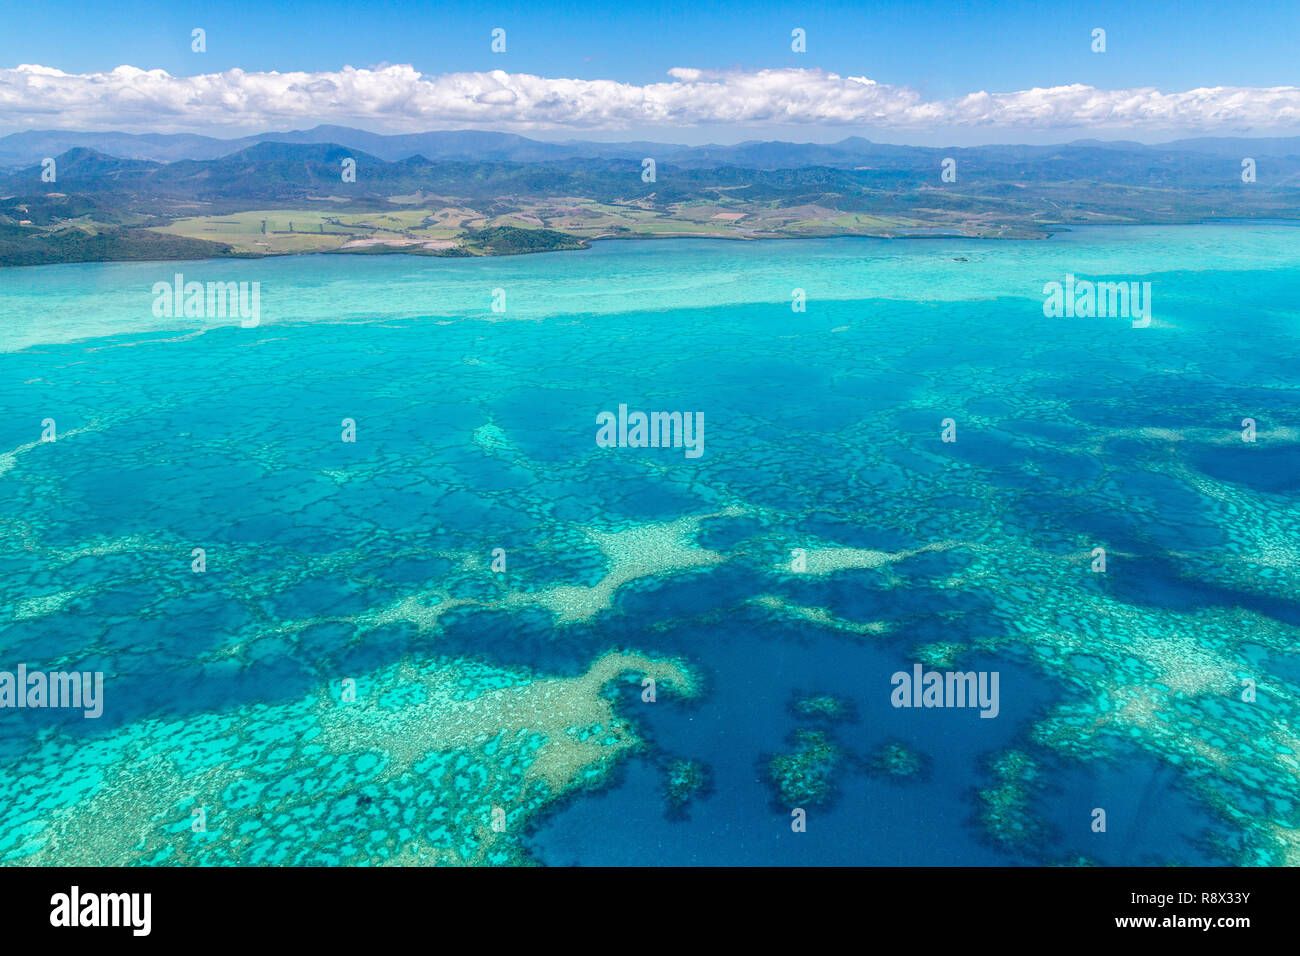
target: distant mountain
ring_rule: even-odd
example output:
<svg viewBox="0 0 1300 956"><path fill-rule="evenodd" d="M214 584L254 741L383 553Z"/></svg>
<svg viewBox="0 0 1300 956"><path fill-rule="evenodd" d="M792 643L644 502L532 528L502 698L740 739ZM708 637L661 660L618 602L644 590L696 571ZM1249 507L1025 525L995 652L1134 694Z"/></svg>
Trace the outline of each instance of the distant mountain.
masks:
<svg viewBox="0 0 1300 956"><path fill-rule="evenodd" d="M391 162L419 155L431 160L445 160L505 162L541 162L573 158L630 158L635 154L638 159L646 154L633 144L550 143L533 140L516 134L481 131L442 131L412 134L378 134L339 126L318 126L310 130L263 134L256 139L290 143L336 143L364 151Z"/></svg>
<svg viewBox="0 0 1300 956"><path fill-rule="evenodd" d="M162 168L162 164L146 160L116 157L89 148L75 147L57 156L56 176L69 176L81 180L132 176Z"/></svg>
<svg viewBox="0 0 1300 956"><path fill-rule="evenodd" d="M487 200L579 196L618 202L653 191L659 204L717 197L721 189L745 200L818 203L846 209L863 208L869 196L878 204L904 191L922 192L940 187L939 166L949 156L957 161L957 182L932 200L949 206L981 198L1017 196L1027 189L1072 189L1072 206L1091 203L1085 184L1115 188L1168 190L1173 201L1179 192L1210 190L1223 193L1225 203L1250 202L1242 193L1238 153L1180 151L1174 148L1080 143L1050 147L996 146L955 149L885 146L858 140L829 145L761 143L687 149L684 162L662 157L653 188L642 182L639 149L629 156L550 158L532 161L454 158L457 153L478 143L482 152L513 153L506 134L422 134L444 150L433 158L420 154L389 161L347 143L260 141L215 158L166 163L112 156L79 146L55 156L58 178L54 187L41 182L41 165L31 164L0 176L0 195L28 195L53 191L115 198L118 208L148 209L154 200L214 203L284 203L328 196L383 203L393 196L420 193ZM1261 152L1259 179L1253 191L1300 187L1300 156L1266 158ZM345 158L356 162L357 182L344 184L340 176ZM517 148L528 154L530 140Z"/></svg>
<svg viewBox="0 0 1300 956"><path fill-rule="evenodd" d="M1229 158L1300 158L1300 137L1261 139L1229 138L1198 138L1151 146L1127 141L1082 140L1054 146L999 145L967 148L936 148L881 144L856 136L829 144L753 141L730 145L689 146L643 142L605 143L581 141L545 142L510 133L459 130L404 134L379 134L347 127L321 125L312 129L268 133L228 140L192 134L133 134L118 132L29 131L0 137L0 168L14 169L28 166L78 147L121 158L171 163L183 160L211 160L238 153L258 143L337 144L392 163L420 155L432 161L543 163L582 159L640 160L645 157L690 168L737 166L754 169L800 168L805 166L895 168L931 166L944 156L980 157L1005 163L1030 162L1049 156L1130 156L1163 161L1160 157L1191 154Z"/></svg>
<svg viewBox="0 0 1300 956"><path fill-rule="evenodd" d="M28 131L0 137L0 167L19 167L39 163L43 158L54 157L71 149L84 148L126 159L138 159L164 163L187 159L208 159L239 150L258 141L252 137L235 140L224 140L195 134L134 134L110 132Z"/></svg>
<svg viewBox="0 0 1300 956"><path fill-rule="evenodd" d="M1164 148L1183 151L1207 153L1229 157L1300 157L1300 136L1288 138L1210 138L1186 139L1164 144Z"/></svg>
<svg viewBox="0 0 1300 956"><path fill-rule="evenodd" d="M269 133L229 140L190 134L133 134L112 132L29 131L0 137L0 167L14 168L34 164L72 148L87 148L121 157L164 162L213 159L236 153L260 142L307 144L338 143L392 162L418 155L431 159L537 162L575 158L639 158L649 155L661 156L688 148L644 143L541 142L514 134L483 131L440 131L412 134L378 134L352 128L321 125L312 129Z"/></svg>

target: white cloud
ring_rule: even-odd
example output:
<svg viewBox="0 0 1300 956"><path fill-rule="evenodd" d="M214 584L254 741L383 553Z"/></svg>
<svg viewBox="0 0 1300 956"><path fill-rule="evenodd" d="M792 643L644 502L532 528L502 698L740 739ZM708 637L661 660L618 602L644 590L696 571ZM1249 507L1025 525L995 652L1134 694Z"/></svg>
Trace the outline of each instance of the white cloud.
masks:
<svg viewBox="0 0 1300 956"><path fill-rule="evenodd" d="M492 72L424 75L407 64L316 73L251 73L240 70L186 77L124 65L106 73L70 74L40 65L0 69L0 125L15 128L76 128L210 132L214 129L283 128L286 124L349 123L393 130L419 130L450 126L527 130L608 130L708 126L851 126L907 130L946 128L1169 130L1262 131L1300 126L1300 88L1207 88L1168 93L1152 88L1102 90L1078 84L1001 93L976 92L951 99L926 101L912 89L811 69L737 71L669 70L670 81L641 85L615 82Z"/></svg>

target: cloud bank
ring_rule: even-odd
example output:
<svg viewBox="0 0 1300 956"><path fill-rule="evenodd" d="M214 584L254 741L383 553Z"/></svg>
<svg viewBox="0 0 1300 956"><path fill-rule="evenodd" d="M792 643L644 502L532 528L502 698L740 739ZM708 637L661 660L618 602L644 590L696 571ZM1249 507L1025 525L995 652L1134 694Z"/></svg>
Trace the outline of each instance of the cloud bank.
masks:
<svg viewBox="0 0 1300 956"><path fill-rule="evenodd" d="M1000 93L976 92L961 97L927 101L912 89L809 68L738 71L669 70L669 81L640 85L612 81L544 77L500 71L425 75L406 64L312 73L247 72L239 70L185 77L125 65L103 73L71 74L36 64L0 69L0 125L17 128L86 128L185 132L278 127L291 122L362 124L400 131L452 126L526 130L612 130L709 126L853 126L906 130L945 128L1040 129L1094 128L1242 133L1300 126L1300 87L1262 88L1214 87L1172 93L1150 88L1102 90L1080 84Z"/></svg>

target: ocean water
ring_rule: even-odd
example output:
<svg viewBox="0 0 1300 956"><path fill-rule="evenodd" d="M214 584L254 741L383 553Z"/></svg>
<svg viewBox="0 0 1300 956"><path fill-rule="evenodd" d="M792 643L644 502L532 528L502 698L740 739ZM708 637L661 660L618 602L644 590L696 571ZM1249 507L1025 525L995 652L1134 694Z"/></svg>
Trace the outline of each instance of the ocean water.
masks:
<svg viewBox="0 0 1300 956"><path fill-rule="evenodd" d="M384 256L75 265L0 270L0 672L102 672L102 715L51 707L0 708L0 859L7 864L1098 864L1300 864L1300 227L1284 224L1082 228L1044 241L880 240L600 242L588 251L469 261ZM1152 320L1045 317L1043 285L1066 277L1151 282ZM892 676L915 666L999 676L996 718L973 707L894 707ZM184 279L260 283L260 320L155 316L153 285ZM701 414L704 450L599 446L596 414L620 408Z"/></svg>

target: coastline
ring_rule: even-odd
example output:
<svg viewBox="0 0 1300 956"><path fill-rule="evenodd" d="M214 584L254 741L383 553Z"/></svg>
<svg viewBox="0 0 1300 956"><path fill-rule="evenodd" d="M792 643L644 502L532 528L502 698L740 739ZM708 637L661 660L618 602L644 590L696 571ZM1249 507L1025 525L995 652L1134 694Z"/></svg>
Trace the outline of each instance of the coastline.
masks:
<svg viewBox="0 0 1300 956"><path fill-rule="evenodd" d="M0 270L43 268L62 265L122 263L128 262L151 263L281 259L302 256L401 256L436 259L493 259L549 253L588 250L596 243L698 240L723 240L731 242L774 242L831 239L867 239L891 241L925 240L930 239L1001 242L1008 241L1045 241L1062 234L1095 228L1206 226L1263 226L1268 225L1300 227L1300 217L1290 219L1273 217L1256 219L1234 217L1221 219L1200 219L1177 222L1147 222L1054 224L1036 234L971 234L943 231L929 233L857 232L839 231L813 235L752 235L687 233L622 235L606 234L590 237L571 236L573 242L559 247L497 251L460 252L456 246L438 250L425 248L422 240L414 240L408 245L381 244L350 248L314 249L264 253L239 250L222 255L159 257L84 258L25 264L0 263Z"/></svg>

